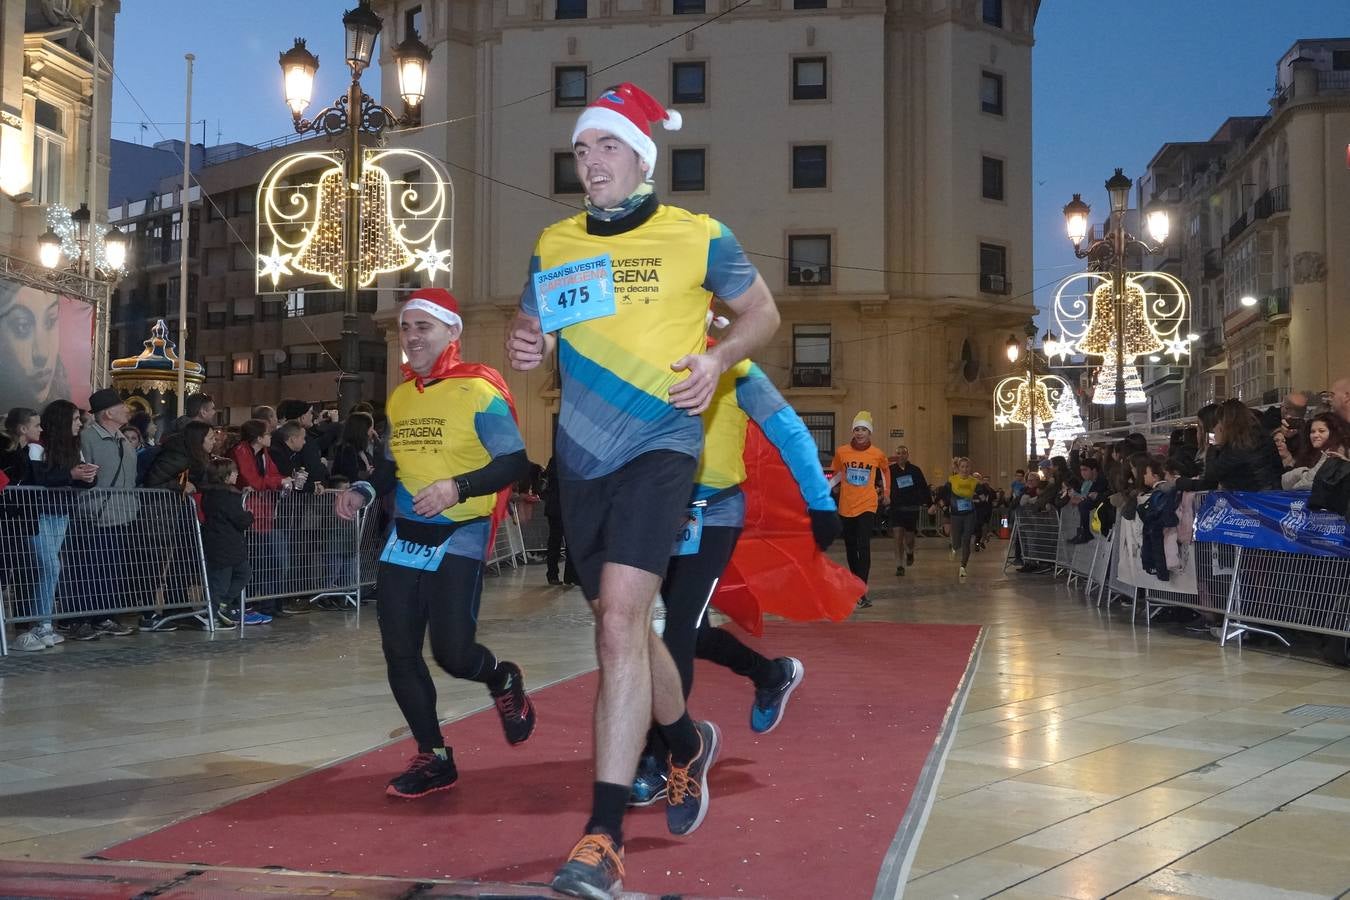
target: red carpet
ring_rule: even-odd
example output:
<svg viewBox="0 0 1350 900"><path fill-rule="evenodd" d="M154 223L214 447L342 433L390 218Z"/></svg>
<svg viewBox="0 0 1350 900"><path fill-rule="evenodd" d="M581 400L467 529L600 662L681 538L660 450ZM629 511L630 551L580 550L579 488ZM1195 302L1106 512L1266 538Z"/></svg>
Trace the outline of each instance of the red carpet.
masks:
<svg viewBox="0 0 1350 900"><path fill-rule="evenodd" d="M764 653L801 657L807 674L778 730L761 737L748 730L751 684L722 668L700 662L692 702L693 715L713 718L723 730L724 747L710 782L712 806L702 829L686 839L668 835L660 805L631 812L626 824L626 888L637 891L717 897L821 898L870 897L879 868L909 803L914 785L970 658L979 627L861 623L793 625L773 623L758 646ZM546 883L583 826L590 802L591 711L596 676L592 673L533 694L541 719L532 740L517 748L505 745L494 710L484 711L445 727L462 776L455 789L415 802L385 798L384 784L416 749L403 740L107 850L103 858L374 875Z"/></svg>

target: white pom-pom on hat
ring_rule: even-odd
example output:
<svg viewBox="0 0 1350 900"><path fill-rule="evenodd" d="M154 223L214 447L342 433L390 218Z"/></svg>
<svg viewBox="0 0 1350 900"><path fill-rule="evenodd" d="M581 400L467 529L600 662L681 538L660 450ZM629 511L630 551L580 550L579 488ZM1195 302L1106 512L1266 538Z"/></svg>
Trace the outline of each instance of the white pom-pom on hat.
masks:
<svg viewBox="0 0 1350 900"><path fill-rule="evenodd" d="M663 129L671 131L676 131L681 129L683 120L682 115L679 111L672 109L666 109L666 118L662 121Z"/></svg>

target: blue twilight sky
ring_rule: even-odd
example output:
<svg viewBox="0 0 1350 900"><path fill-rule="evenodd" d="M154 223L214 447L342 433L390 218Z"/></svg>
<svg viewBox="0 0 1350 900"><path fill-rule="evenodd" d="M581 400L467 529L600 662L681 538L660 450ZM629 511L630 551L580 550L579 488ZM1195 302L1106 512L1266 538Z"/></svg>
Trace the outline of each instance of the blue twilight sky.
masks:
<svg viewBox="0 0 1350 900"><path fill-rule="evenodd" d="M1298 0L1278 5L1271 0L1077 0L1045 0L1037 22L1034 58L1034 230L1037 300L1045 306L1054 280L1078 266L1063 232L1061 208L1074 192L1081 192L1097 214L1107 207L1103 183L1117 165L1135 178L1164 141L1205 140L1230 115L1258 115L1266 112L1278 57L1298 38L1350 36L1350 8L1345 0ZM321 61L314 97L317 106L344 90L341 17L351 0L243 0L186 4L179 0L125 0L118 22L116 55L119 79L113 94L113 137L149 144L165 137L183 137L184 53L195 53L193 120L207 120L195 126L192 140L261 142L290 132L290 119L280 95L278 55L297 36L305 36Z"/></svg>

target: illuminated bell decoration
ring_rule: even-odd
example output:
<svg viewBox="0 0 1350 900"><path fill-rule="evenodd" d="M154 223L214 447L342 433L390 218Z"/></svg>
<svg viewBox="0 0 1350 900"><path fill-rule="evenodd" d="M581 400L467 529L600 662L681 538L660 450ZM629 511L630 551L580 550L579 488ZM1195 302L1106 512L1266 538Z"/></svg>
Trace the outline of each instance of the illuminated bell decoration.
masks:
<svg viewBox="0 0 1350 900"><path fill-rule="evenodd" d="M314 275L327 280L335 289L345 288L347 252L346 220L348 189L345 161L338 152L306 152L286 156L270 169L259 186L256 206L258 245L256 277L258 294L286 293L298 286L312 287ZM356 231L357 286L369 287L377 276L413 268L432 283L440 272L452 274L453 247L438 247L438 237L453 239L453 188L439 163L421 152L404 148L364 149ZM421 173L417 176L390 177L390 171Z"/></svg>
<svg viewBox="0 0 1350 900"><path fill-rule="evenodd" d="M1032 419L1031 413L1033 404L1031 386L1024 379L1017 387L1017 396L1009 420L1018 424L1027 425ZM1036 422L1049 422L1053 418L1054 412L1047 393L1047 385L1045 380L1037 378L1035 385L1034 397L1035 417Z"/></svg>
<svg viewBox="0 0 1350 900"><path fill-rule="evenodd" d="M1164 348L1163 342L1149 325L1145 308L1145 297L1143 289L1131 279L1126 279L1126 298L1122 306L1122 331L1125 347L1125 360L1130 361L1142 355L1156 353ZM1093 290L1091 300L1091 318L1087 330L1077 344L1079 351L1096 356L1103 356L1112 350L1116 334L1113 289L1110 283L1102 283Z"/></svg>

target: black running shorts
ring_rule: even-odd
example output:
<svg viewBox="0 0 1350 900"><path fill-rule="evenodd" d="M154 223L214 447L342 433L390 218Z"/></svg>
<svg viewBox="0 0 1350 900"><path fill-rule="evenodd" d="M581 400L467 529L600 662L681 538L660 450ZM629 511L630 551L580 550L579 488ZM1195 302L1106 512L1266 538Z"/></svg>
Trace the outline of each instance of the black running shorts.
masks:
<svg viewBox="0 0 1350 900"><path fill-rule="evenodd" d="M601 571L606 562L625 565L665 576L679 526L683 523L691 496L697 459L684 453L663 450L644 453L611 474L588 480L560 480L562 508L567 548L587 600L594 601L599 595Z"/></svg>
<svg viewBox="0 0 1350 900"><path fill-rule="evenodd" d="M901 528L911 532L917 531L920 508L916 507L901 507L891 506L889 513L889 522L891 526Z"/></svg>

